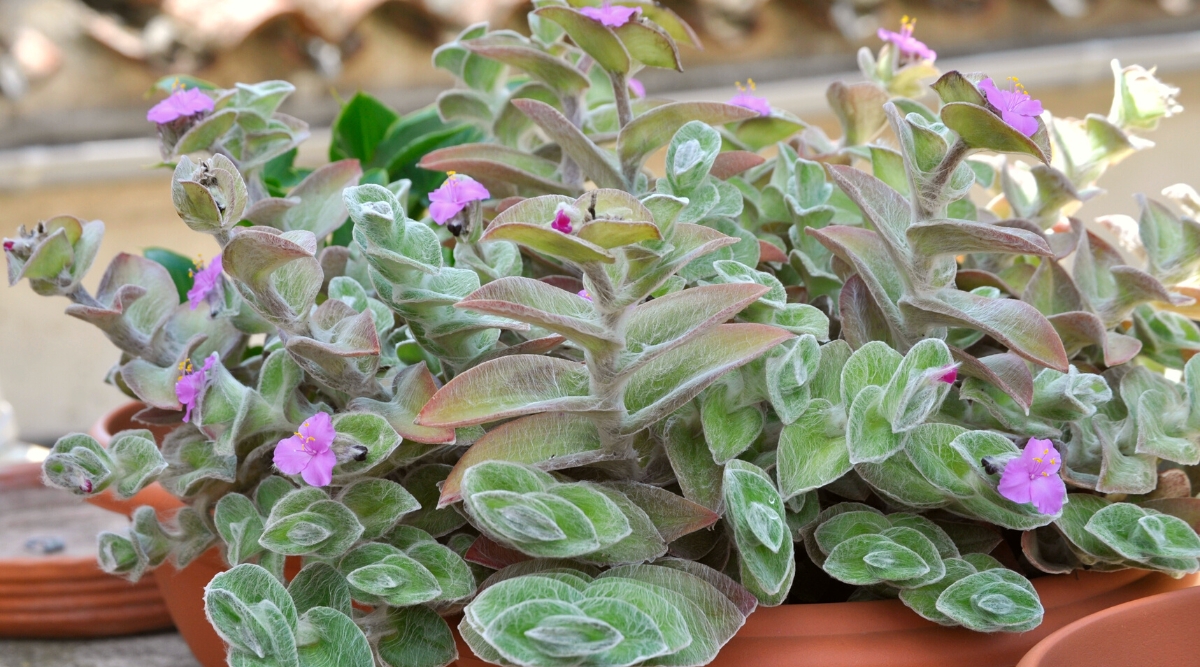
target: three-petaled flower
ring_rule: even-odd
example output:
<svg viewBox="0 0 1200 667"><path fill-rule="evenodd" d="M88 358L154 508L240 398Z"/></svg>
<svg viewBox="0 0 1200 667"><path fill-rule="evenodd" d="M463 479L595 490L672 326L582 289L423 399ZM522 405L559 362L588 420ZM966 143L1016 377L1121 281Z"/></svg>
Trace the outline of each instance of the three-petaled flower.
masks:
<svg viewBox="0 0 1200 667"><path fill-rule="evenodd" d="M280 471L289 475L299 474L306 483L315 487L328 486L332 480L332 471L337 462L332 446L336 433L328 413L319 412L303 422L297 431L290 437L279 441L274 451L273 462Z"/></svg>
<svg viewBox="0 0 1200 667"><path fill-rule="evenodd" d="M1013 90L999 89L990 77L980 82L979 88L985 95L988 102L999 111L1003 121L1029 138L1038 130L1037 117L1043 113L1043 107L1039 100L1033 99L1016 77L1012 77Z"/></svg>
<svg viewBox="0 0 1200 667"><path fill-rule="evenodd" d="M770 104L764 97L758 96L753 94L756 89L756 85L753 79L748 79L745 87L739 82L735 83L739 92L735 96L729 100L729 104L745 108L756 112L763 116L769 116L772 110Z"/></svg>
<svg viewBox="0 0 1200 667"><path fill-rule="evenodd" d="M444 225L458 214L471 202L488 199L491 195L484 186L468 176L448 171L448 178L440 187L429 194L430 204L429 211L431 216L438 225Z"/></svg>
<svg viewBox="0 0 1200 667"><path fill-rule="evenodd" d="M1032 503L1039 512L1050 515L1056 514L1061 511L1066 495L1065 483L1058 474L1061 464L1061 456L1050 441L1036 438L1029 440L1020 456L1009 461L1003 471L998 489L1002 496L1017 503Z"/></svg>
<svg viewBox="0 0 1200 667"><path fill-rule="evenodd" d="M610 28L615 28L623 26L642 11L640 7L633 7L617 5L613 5L606 0L600 7L590 6L579 9L581 14Z"/></svg>
<svg viewBox="0 0 1200 667"><path fill-rule="evenodd" d="M913 37L916 20L905 15L902 19L900 32L893 32L880 27L876 33L880 39L895 45L900 54L905 57L931 61L936 60L937 54L925 44Z"/></svg>
<svg viewBox="0 0 1200 667"><path fill-rule="evenodd" d="M183 361L178 365L179 375L174 387L176 396L185 409L184 422L189 422L193 410L203 393L207 380L207 374L219 360L219 353L213 352L206 360L202 368L195 369L190 359Z"/></svg>
<svg viewBox="0 0 1200 667"><path fill-rule="evenodd" d="M221 297L222 277L222 258L218 253L205 268L200 263L198 271L188 271L193 278L193 286L187 291L187 296L191 310L196 310L201 303L213 298Z"/></svg>
<svg viewBox="0 0 1200 667"><path fill-rule="evenodd" d="M211 112L214 108L214 101L200 90L194 88L174 90L169 96L152 107L147 114L147 120L160 125L171 123L182 118L188 118L202 113Z"/></svg>
<svg viewBox="0 0 1200 667"><path fill-rule="evenodd" d="M571 234L573 230L572 221L565 211L560 209L556 214L554 221L551 224L551 228L565 234Z"/></svg>

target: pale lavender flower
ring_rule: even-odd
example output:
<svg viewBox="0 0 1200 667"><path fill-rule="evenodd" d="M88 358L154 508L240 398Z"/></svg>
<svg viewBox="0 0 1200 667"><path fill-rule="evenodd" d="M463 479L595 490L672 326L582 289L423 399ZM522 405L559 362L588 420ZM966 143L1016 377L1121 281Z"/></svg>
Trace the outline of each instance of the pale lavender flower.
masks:
<svg viewBox="0 0 1200 667"><path fill-rule="evenodd" d="M194 408L203 394L207 380L207 374L219 360L219 355L214 351L206 360L204 366L198 370L194 368L190 359L180 362L178 369L180 373L174 388L176 396L185 409L184 422L189 422Z"/></svg>
<svg viewBox="0 0 1200 667"><path fill-rule="evenodd" d="M280 471L289 475L299 474L306 483L315 487L328 486L332 480L332 471L337 462L332 446L336 433L328 413L319 412L303 422L293 436L279 441L274 451L273 462Z"/></svg>
<svg viewBox="0 0 1200 667"><path fill-rule="evenodd" d="M590 6L579 9L580 13L589 18L600 23L606 27L615 28L623 26L642 11L640 7L633 7L614 5L606 1L599 7Z"/></svg>
<svg viewBox="0 0 1200 667"><path fill-rule="evenodd" d="M989 103L999 111L1002 119L1009 125L1026 136L1031 137L1038 129L1037 117L1044 111L1040 101L1032 98L1016 78L1012 77L1014 89L1010 90L998 88L991 78L984 79L979 85L980 90L984 93Z"/></svg>
<svg viewBox="0 0 1200 667"><path fill-rule="evenodd" d="M444 225L466 207L470 202L488 199L491 195L484 186L468 176L448 171L448 178L439 188L428 195L431 202L429 210L431 217L440 225Z"/></svg>
<svg viewBox="0 0 1200 667"><path fill-rule="evenodd" d="M769 116L771 113L771 106L765 98L753 94L756 89L756 85L753 79L748 79L746 87L739 82L736 84L739 91L733 98L729 100L729 104L745 108L756 112L763 116Z"/></svg>
<svg viewBox="0 0 1200 667"><path fill-rule="evenodd" d="M1061 464L1061 456L1050 441L1034 438L1029 440L1020 456L1008 462L1002 474L998 489L1002 496L1017 503L1032 503L1039 512L1049 515L1057 514L1061 511L1066 495L1065 483L1058 474Z"/></svg>
<svg viewBox="0 0 1200 667"><path fill-rule="evenodd" d="M160 125L171 123L179 119L193 116L197 114L209 112L214 109L214 101L200 90L194 89L177 89L169 96L152 107L147 114L147 120Z"/></svg>
<svg viewBox="0 0 1200 667"><path fill-rule="evenodd" d="M212 297L220 297L222 285L222 259L219 253L212 260L207 267L200 267L199 271L191 273L194 280L192 288L188 291L187 296L191 310L196 310L200 304Z"/></svg>
<svg viewBox="0 0 1200 667"><path fill-rule="evenodd" d="M880 28L877 33L879 38L896 46L901 55L921 60L936 61L937 54L922 42L913 37L916 20L904 15L902 19L900 32L895 32Z"/></svg>

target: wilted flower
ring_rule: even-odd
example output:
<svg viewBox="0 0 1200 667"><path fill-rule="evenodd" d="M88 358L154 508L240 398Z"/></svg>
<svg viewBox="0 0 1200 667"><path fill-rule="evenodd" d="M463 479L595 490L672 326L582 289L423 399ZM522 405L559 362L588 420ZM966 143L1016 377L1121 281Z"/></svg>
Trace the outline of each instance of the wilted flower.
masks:
<svg viewBox="0 0 1200 667"><path fill-rule="evenodd" d="M1123 128L1153 129L1157 126L1158 120L1181 112L1183 108L1177 103L1176 96L1181 91L1176 87L1159 81L1156 77L1156 68L1146 69L1137 65L1121 68L1119 61L1114 59L1111 63L1115 79L1115 90L1113 102L1108 118L1109 121Z"/></svg>
<svg viewBox="0 0 1200 667"><path fill-rule="evenodd" d="M187 296L191 310L196 310L200 304L212 297L220 297L222 282L222 259L219 253L212 260L207 267L202 267L196 272L189 272L194 280L192 288L188 291Z"/></svg>
<svg viewBox="0 0 1200 667"><path fill-rule="evenodd" d="M565 234L570 234L573 230L573 229L570 217L566 213L566 212L560 209L556 214L555 220L551 223L551 227L555 230Z"/></svg>
<svg viewBox="0 0 1200 667"><path fill-rule="evenodd" d="M200 89L177 89L169 96L151 108L147 114L147 120L161 125L171 123L177 120L212 111L214 107L214 101Z"/></svg>
<svg viewBox="0 0 1200 667"><path fill-rule="evenodd" d="M198 370L194 368L190 359L180 363L178 369L180 373L175 385L175 393L177 398L186 410L183 418L183 422L189 422L193 410L202 395L207 379L207 374L219 360L219 356L215 351L206 360L203 367Z"/></svg>
<svg viewBox="0 0 1200 667"><path fill-rule="evenodd" d="M485 187L470 177L452 172L448 172L448 178L439 188L429 194L431 204L429 210L431 217L440 225L444 225L467 206L470 202L488 199L491 195Z"/></svg>
<svg viewBox="0 0 1200 667"><path fill-rule="evenodd" d="M635 16L641 13L641 8L616 5L606 1L599 7L584 7L579 10L583 15L602 24L607 27L614 28L623 26Z"/></svg>
<svg viewBox="0 0 1200 667"><path fill-rule="evenodd" d="M749 109L765 116L771 115L771 106L765 98L752 94L756 89L756 85L752 79L748 79L746 87L739 82L736 85L739 91L729 102L729 104Z"/></svg>
<svg viewBox="0 0 1200 667"><path fill-rule="evenodd" d="M1061 467L1061 456L1050 441L1034 438L1029 440L1020 456L1008 462L1003 472L998 489L1003 497L1018 503L1032 503L1040 513L1052 515L1061 511L1066 495L1066 487L1058 472Z"/></svg>
<svg viewBox="0 0 1200 667"><path fill-rule="evenodd" d="M281 472L291 475L300 474L303 480L311 486L320 487L329 485L332 480L332 470L336 463L336 457L331 447L336 433L328 413L319 412L303 422L293 436L279 441L274 451L273 462Z"/></svg>
<svg viewBox="0 0 1200 667"><path fill-rule="evenodd" d="M922 60L935 61L937 56L936 52L930 49L927 45L913 37L916 20L905 15L902 19L900 32L895 32L880 28L877 33L880 39L894 44L901 55Z"/></svg>
<svg viewBox="0 0 1200 667"><path fill-rule="evenodd" d="M1016 77L1011 77L1015 89L1009 90L998 88L991 78L985 78L978 87L984 92L988 102L999 110L1002 119L1008 124L1029 138L1037 131L1038 126L1036 118L1043 112L1041 101L1032 98Z"/></svg>

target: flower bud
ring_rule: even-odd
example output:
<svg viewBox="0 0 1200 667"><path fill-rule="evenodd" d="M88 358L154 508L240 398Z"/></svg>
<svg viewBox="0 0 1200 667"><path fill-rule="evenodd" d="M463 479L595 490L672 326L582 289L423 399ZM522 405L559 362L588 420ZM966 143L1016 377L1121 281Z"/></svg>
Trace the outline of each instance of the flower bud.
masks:
<svg viewBox="0 0 1200 667"><path fill-rule="evenodd" d="M178 214L189 227L196 231L212 234L228 231L240 221L247 203L247 191L245 183L236 166L226 157L218 154L198 164L194 163L186 156L181 158L175 170L172 182L172 199Z"/></svg>
<svg viewBox="0 0 1200 667"><path fill-rule="evenodd" d="M61 216L37 224L31 231L22 226L18 231L18 239L4 239L3 247L8 263L9 284L13 285L27 277L36 293L46 295L64 295L74 291L93 262L104 232L103 223L98 221L83 223L78 219L70 216Z"/></svg>
<svg viewBox="0 0 1200 667"><path fill-rule="evenodd" d="M1108 120L1123 129L1139 129L1148 130L1155 129L1160 118L1169 117L1184 110L1175 99L1180 89L1159 81L1156 77L1154 68L1148 70L1138 65L1122 68L1115 58L1111 63L1115 79L1114 97Z"/></svg>

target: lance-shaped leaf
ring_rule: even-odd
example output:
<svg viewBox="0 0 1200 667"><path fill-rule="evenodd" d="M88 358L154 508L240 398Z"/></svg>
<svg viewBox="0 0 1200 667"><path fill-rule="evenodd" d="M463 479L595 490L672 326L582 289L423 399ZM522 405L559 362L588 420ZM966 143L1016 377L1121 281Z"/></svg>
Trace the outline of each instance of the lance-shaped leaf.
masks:
<svg viewBox="0 0 1200 667"><path fill-rule="evenodd" d="M652 23L633 20L613 30L633 59L647 66L682 71L682 66L678 49L673 39L662 29Z"/></svg>
<svg viewBox="0 0 1200 667"><path fill-rule="evenodd" d="M379 363L379 342L372 314L368 310L358 314L351 307L336 299L329 299L314 311L311 320L315 338L300 336L289 338L285 347L303 369L325 385L347 393L372 395L380 393L375 378Z"/></svg>
<svg viewBox="0 0 1200 667"><path fill-rule="evenodd" d="M634 308L626 326L626 350L634 357L624 366L627 370L635 368L676 347L685 343L715 326L728 320L768 291L768 286L752 283L733 283L702 286L676 292L649 301Z"/></svg>
<svg viewBox="0 0 1200 667"><path fill-rule="evenodd" d="M561 233L548 227L521 223L511 223L500 225L491 224L481 240L486 241L500 240L513 242L541 253L579 264L590 262L615 263L616 259L603 248L580 237Z"/></svg>
<svg viewBox="0 0 1200 667"><path fill-rule="evenodd" d="M752 324L725 324L711 329L703 335L659 356L633 373L629 380L625 396L625 406L631 415L622 424L622 432L634 433L650 425L674 411L728 371L750 362L778 343L792 337L790 333L771 326Z"/></svg>
<svg viewBox="0 0 1200 667"><path fill-rule="evenodd" d="M857 205L885 243L896 263L903 267L909 262L909 244L906 233L913 221L911 204L901 194L870 174L854 168L832 164L828 169L831 178Z"/></svg>
<svg viewBox="0 0 1200 667"><path fill-rule="evenodd" d="M755 465L734 459L725 465L723 493L727 511L727 518L732 525L739 554L739 563L742 582L765 606L782 603L795 574L794 547L787 525L783 501L769 476Z"/></svg>
<svg viewBox="0 0 1200 667"><path fill-rule="evenodd" d="M228 571L217 574L204 590L205 615L220 637L228 643L233 661L251 665L250 660L275 660L278 664L299 665L295 633L298 617L294 602L283 585L264 568L251 564L242 564Z"/></svg>
<svg viewBox="0 0 1200 667"><path fill-rule="evenodd" d="M457 376L438 391L417 417L417 424L429 426L466 426L530 413L552 411L587 411L596 409L599 400L589 395L589 377L585 365L561 359L531 355L512 355L484 363Z"/></svg>
<svg viewBox="0 0 1200 667"><path fill-rule="evenodd" d="M393 399L387 402L361 397L352 400L347 406L347 410L369 412L382 416L402 438L425 444L452 444L455 440L454 429L416 425L415 417L437 390L437 383L423 361L398 372L393 384Z"/></svg>
<svg viewBox="0 0 1200 667"><path fill-rule="evenodd" d="M1169 293L1163 285L1149 274L1125 264L1119 252L1106 242L1091 232L1080 235L1079 247L1074 257L1073 278L1081 293L1087 297L1094 311L1104 322L1107 327L1114 327L1128 317L1133 308L1140 303L1156 301L1177 305L1186 305L1190 303L1190 297Z"/></svg>
<svg viewBox="0 0 1200 667"><path fill-rule="evenodd" d="M617 154L622 165L640 167L648 155L668 142L682 126L691 121L697 121L711 125L720 125L752 118L758 114L754 111L729 104L702 102L680 102L663 105L638 116L621 130L617 143Z"/></svg>
<svg viewBox="0 0 1200 667"><path fill-rule="evenodd" d="M1014 400L1023 410L1027 410L1033 400L1033 377L1026 362L1016 355L1009 353L1005 353L979 358L974 357L956 348L950 347L955 360L960 364L959 371L967 377L973 377L986 381Z"/></svg>
<svg viewBox="0 0 1200 667"><path fill-rule="evenodd" d="M612 482L608 484L616 489L644 511L665 541L671 542L683 536L708 527L720 519L719 515L705 507L659 487L635 482Z"/></svg>
<svg viewBox="0 0 1200 667"><path fill-rule="evenodd" d="M954 289L938 291L933 297L905 297L899 305L907 321L928 326L956 326L976 329L986 333L1005 345L1013 352L1040 365L1066 372L1068 364L1065 350L1053 327L1042 314L1028 304L1011 299L988 298Z"/></svg>
<svg viewBox="0 0 1200 667"><path fill-rule="evenodd" d="M503 192L507 183L537 192L561 194L571 194L575 190L557 181L558 163L518 150L490 144L469 144L439 149L425 155L418 166L431 171L454 171L466 174L484 183L491 189L494 184L496 192Z"/></svg>
<svg viewBox="0 0 1200 667"><path fill-rule="evenodd" d="M489 35L465 41L461 44L474 53L522 70L538 80L548 85L560 94L571 96L578 94L589 87L588 79L583 73L563 60L532 46L493 35Z"/></svg>
<svg viewBox="0 0 1200 667"><path fill-rule="evenodd" d="M907 230L908 241L915 252L928 256L982 252L1019 254L1052 257L1054 253L1042 236L1022 229L1008 228L990 224L960 220L934 220L914 225Z"/></svg>
<svg viewBox="0 0 1200 667"><path fill-rule="evenodd" d="M676 478L686 498L715 512L723 511L723 502L721 491L723 468L715 463L702 434L682 419L668 419L664 446Z"/></svg>
<svg viewBox="0 0 1200 667"><path fill-rule="evenodd" d="M511 102L538 125L547 135L554 142L583 169L584 173L601 188L621 188L625 186L624 180L606 152L601 149L567 118L554 107L534 99L518 99Z"/></svg>
<svg viewBox="0 0 1200 667"><path fill-rule="evenodd" d="M461 457L442 485L437 507L444 507L461 499L461 486L463 474L475 464L486 461L506 461L531 465L546 471L574 467L600 461L614 455L604 451L599 432L591 420L583 416L559 412L544 412L508 422L490 431L471 446Z"/></svg>
<svg viewBox="0 0 1200 667"><path fill-rule="evenodd" d="M667 238L672 248L660 257L631 268L626 284L618 295L617 304L622 305L632 305L640 302L666 282L671 276L682 269L694 259L738 242L737 238L726 235L716 230L699 225L684 223L677 223L672 228Z"/></svg>
<svg viewBox="0 0 1200 667"><path fill-rule="evenodd" d="M382 629L377 647L379 657L389 667L444 667L458 659L458 653L453 634L447 622L434 611L423 605L389 609Z"/></svg>
<svg viewBox="0 0 1200 667"><path fill-rule="evenodd" d="M1156 277L1168 284L1184 282L1194 275L1200 255L1200 223L1190 218L1178 218L1167 206L1141 195L1136 195L1141 211L1139 222L1140 237L1148 258L1150 272Z"/></svg>
<svg viewBox="0 0 1200 667"><path fill-rule="evenodd" d="M457 307L509 318L528 323L562 335L590 349L600 349L618 344L597 320L595 311L589 302L568 291L549 285L544 282L522 277L507 277L491 282L472 293L458 303Z"/></svg>
<svg viewBox="0 0 1200 667"><path fill-rule="evenodd" d="M337 496L337 500L349 508L364 527L363 538L368 540L378 538L389 530L406 514L421 507L416 499L398 483L383 479L362 479L344 488Z"/></svg>
<svg viewBox="0 0 1200 667"><path fill-rule="evenodd" d="M225 559L230 565L235 566L246 561L262 552L263 548L258 541L262 534L264 523L263 518L248 497L237 493L230 493L220 499L216 505L213 521L221 538L225 545Z"/></svg>
<svg viewBox="0 0 1200 667"><path fill-rule="evenodd" d="M902 319L898 305L908 278L901 266L897 266L880 235L870 230L856 227L834 225L822 229L806 228L806 233L814 237L841 259L855 267L858 276L873 298L874 303L887 324L894 331L903 331Z"/></svg>
<svg viewBox="0 0 1200 667"><path fill-rule="evenodd" d="M1050 148L1044 124L1038 118L1038 130L1031 138L1026 136L1002 120L998 115L980 105L964 102L951 102L944 105L939 114L943 123L957 134L971 148L989 150L1002 153L1016 153L1029 155L1044 163L1049 163Z"/></svg>
<svg viewBox="0 0 1200 667"><path fill-rule="evenodd" d="M779 437L776 472L782 497L790 499L806 492L823 487L839 478L852 468L839 414L842 408L833 405L827 400L818 398L813 400L806 411L795 423L785 426Z"/></svg>
<svg viewBox="0 0 1200 667"><path fill-rule="evenodd" d="M122 253L113 259L102 278L95 299L100 306L73 304L66 307L67 314L95 325L118 347L134 356L141 356L151 335L178 304L178 297L168 271L158 263L138 256ZM172 359L154 359L161 364L171 363Z"/></svg>
<svg viewBox="0 0 1200 667"><path fill-rule="evenodd" d="M726 180L764 163L766 159L756 153L748 151L735 150L722 152L717 155L709 174L718 179ZM744 123L754 122L751 120Z"/></svg>
<svg viewBox="0 0 1200 667"><path fill-rule="evenodd" d="M313 233L316 238L323 239L345 222L348 214L342 195L343 188L358 184L362 172L357 160L342 160L324 166L314 171L290 191L286 199L272 198L259 201L246 210L244 217L258 225L270 226L283 231L305 230Z"/></svg>
<svg viewBox="0 0 1200 667"><path fill-rule="evenodd" d="M323 273L315 255L315 237L309 232L303 231L280 233L259 229L242 230L224 247L223 264L225 271L236 279L235 283L241 293L263 317L280 326L293 327L307 313L322 285Z"/></svg>
<svg viewBox="0 0 1200 667"><path fill-rule="evenodd" d="M826 92L826 99L842 127L843 132L842 147L858 146L870 142L886 125L887 119L882 106L889 101L887 92L874 82L863 82L848 84L838 81L831 84Z"/></svg>
<svg viewBox="0 0 1200 667"><path fill-rule="evenodd" d="M756 440L765 425L765 416L759 404L743 405L744 383L736 376L727 376L724 382L717 383L701 394L700 400L702 424L707 442L716 462L722 464L742 453Z"/></svg>
<svg viewBox="0 0 1200 667"><path fill-rule="evenodd" d="M628 72L631 65L630 54L614 32L600 23L571 8L559 6L547 6L534 11L538 17L547 19L560 25L567 33L575 44L591 57L602 67L610 72L624 74Z"/></svg>

